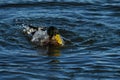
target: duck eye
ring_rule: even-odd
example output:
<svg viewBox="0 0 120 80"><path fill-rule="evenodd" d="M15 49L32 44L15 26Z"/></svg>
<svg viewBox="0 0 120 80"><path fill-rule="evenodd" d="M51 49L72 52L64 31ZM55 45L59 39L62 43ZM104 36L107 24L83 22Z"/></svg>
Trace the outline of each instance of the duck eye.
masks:
<svg viewBox="0 0 120 80"><path fill-rule="evenodd" d="M57 29L56 31L55 29L54 34L58 34L59 33Z"/></svg>

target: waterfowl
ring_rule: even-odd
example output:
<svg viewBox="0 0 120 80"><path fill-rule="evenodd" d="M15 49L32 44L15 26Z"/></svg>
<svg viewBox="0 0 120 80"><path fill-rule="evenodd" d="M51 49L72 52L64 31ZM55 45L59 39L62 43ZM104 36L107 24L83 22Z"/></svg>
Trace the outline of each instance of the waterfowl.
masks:
<svg viewBox="0 0 120 80"><path fill-rule="evenodd" d="M64 42L57 28L53 26L47 27L49 28L43 27L36 27L32 26L28 26L24 28L23 31L24 33L31 36L31 42L33 42L39 44L41 46L63 46L64 44Z"/></svg>

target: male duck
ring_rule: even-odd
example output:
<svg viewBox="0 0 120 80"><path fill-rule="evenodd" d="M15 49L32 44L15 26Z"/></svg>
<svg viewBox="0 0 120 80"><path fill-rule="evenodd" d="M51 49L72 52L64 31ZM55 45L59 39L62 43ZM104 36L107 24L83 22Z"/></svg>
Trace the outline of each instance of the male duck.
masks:
<svg viewBox="0 0 120 80"><path fill-rule="evenodd" d="M52 26L48 27L49 28L43 27L37 27L31 26L27 26L26 28L25 26L23 32L30 36L31 36L31 42L33 42L39 44L41 46L49 46L47 45L56 46L63 46L64 44L64 42L62 38L59 33L58 29L56 27Z"/></svg>

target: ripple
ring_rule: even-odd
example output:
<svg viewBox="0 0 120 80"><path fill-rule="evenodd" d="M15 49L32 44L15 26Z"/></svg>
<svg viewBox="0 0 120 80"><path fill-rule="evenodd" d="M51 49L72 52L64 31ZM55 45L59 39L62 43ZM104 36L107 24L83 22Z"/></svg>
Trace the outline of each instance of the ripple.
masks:
<svg viewBox="0 0 120 80"><path fill-rule="evenodd" d="M46 6L44 5L51 6L66 6L71 5L69 6L73 5L71 6L77 6L90 5L90 3L85 3L71 2L56 2L50 1L52 2L47 1L49 2L44 1L42 2L28 2L24 3L26 2L20 3L8 3L0 5L0 8L15 7L24 7L37 6Z"/></svg>
<svg viewBox="0 0 120 80"><path fill-rule="evenodd" d="M0 55L0 73L1 79L8 79L13 80L15 79L20 80L24 80L28 79L32 80L36 79L47 80L49 79L54 80L68 80L73 79L78 80L82 79L89 80L99 79L108 80L115 80L113 79L119 80L120 76L120 65L119 67L120 57L119 53L120 51L120 45L119 14L119 0L106 0L102 1L98 0L56 0L45 0L47 1L39 0L35 1L35 0L28 1L28 0L21 1L17 0L10 1L6 0L2 0L0 3L0 9L1 13L0 18ZM61 50L61 56L50 56L44 55L42 49L37 47L33 44L31 44L30 39L22 33L22 24L26 25L30 24L34 25L38 27L43 26L48 26L52 25L56 26L59 30L65 41L65 46Z"/></svg>
<svg viewBox="0 0 120 80"><path fill-rule="evenodd" d="M107 4L103 6L103 9L108 10L119 11L120 6L118 5L120 4L116 4L112 3L114 4Z"/></svg>

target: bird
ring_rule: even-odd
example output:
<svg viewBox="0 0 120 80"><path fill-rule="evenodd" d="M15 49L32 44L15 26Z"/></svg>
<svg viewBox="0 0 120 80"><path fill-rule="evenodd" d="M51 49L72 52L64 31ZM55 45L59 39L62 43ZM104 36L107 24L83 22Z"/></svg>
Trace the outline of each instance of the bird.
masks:
<svg viewBox="0 0 120 80"><path fill-rule="evenodd" d="M37 27L31 25L25 26L24 27L23 32L32 38L31 39L30 41L34 43L39 44L41 46L47 46L52 47L50 46L59 47L64 46L64 42L61 35L60 35L59 31L56 27L52 26L46 27Z"/></svg>

